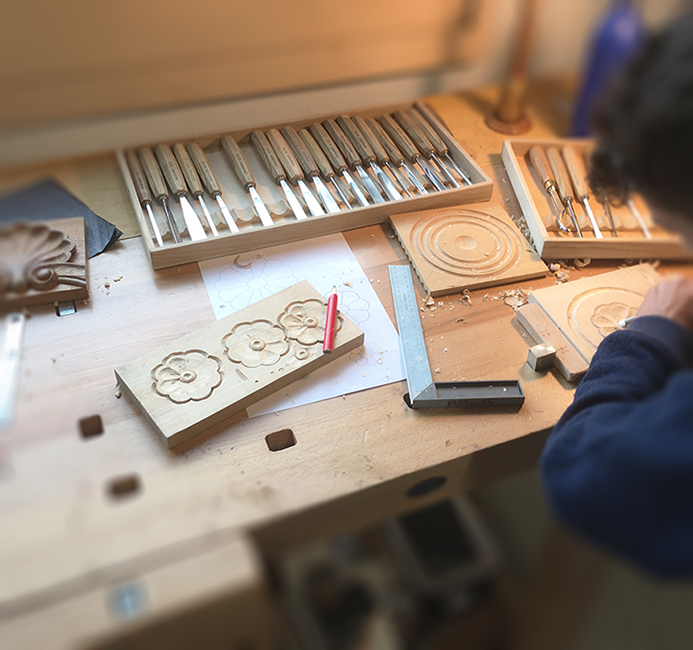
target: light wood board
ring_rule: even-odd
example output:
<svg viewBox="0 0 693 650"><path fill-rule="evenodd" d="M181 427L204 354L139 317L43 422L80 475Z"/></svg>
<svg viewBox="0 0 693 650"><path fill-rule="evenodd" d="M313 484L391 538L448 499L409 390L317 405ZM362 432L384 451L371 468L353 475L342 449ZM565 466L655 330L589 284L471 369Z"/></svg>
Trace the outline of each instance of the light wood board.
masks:
<svg viewBox="0 0 693 650"><path fill-rule="evenodd" d="M619 329L617 322L635 314L649 288L661 281L661 277L649 263L636 266L622 269L535 291L530 294L529 301L540 305L543 309L585 359L590 361L600 342L609 334Z"/></svg>
<svg viewBox="0 0 693 650"><path fill-rule="evenodd" d="M174 447L314 370L341 356L362 344L364 335L353 323L338 314L334 351L325 355L322 350L326 305L322 296L305 280L214 323L158 348L116 369L115 373L122 388L134 402L169 447Z"/></svg>
<svg viewBox="0 0 693 650"><path fill-rule="evenodd" d="M391 221L395 231L422 282L433 297L459 292L466 288L477 289L542 276L547 273L547 268L501 207L484 205L467 208L448 208L391 216Z"/></svg>
<svg viewBox="0 0 693 650"><path fill-rule="evenodd" d="M0 312L69 300L85 299L89 296L85 240L85 226L82 216L46 222L18 222L10 224L0 224Z"/></svg>

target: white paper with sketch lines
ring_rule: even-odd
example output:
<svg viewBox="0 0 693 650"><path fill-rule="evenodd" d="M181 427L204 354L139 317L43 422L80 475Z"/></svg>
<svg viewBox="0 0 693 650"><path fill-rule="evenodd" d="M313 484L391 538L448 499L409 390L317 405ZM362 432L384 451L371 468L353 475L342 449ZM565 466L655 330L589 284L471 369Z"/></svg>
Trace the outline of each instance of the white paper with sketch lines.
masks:
<svg viewBox="0 0 693 650"><path fill-rule="evenodd" d="M295 382L288 387L248 408L248 416L259 415L370 388L404 379L397 332L363 271L343 237L340 233L304 241L276 246L240 255L198 262L217 320L305 279L327 299L333 286L337 286L339 297L338 309L365 333L364 346Z"/></svg>

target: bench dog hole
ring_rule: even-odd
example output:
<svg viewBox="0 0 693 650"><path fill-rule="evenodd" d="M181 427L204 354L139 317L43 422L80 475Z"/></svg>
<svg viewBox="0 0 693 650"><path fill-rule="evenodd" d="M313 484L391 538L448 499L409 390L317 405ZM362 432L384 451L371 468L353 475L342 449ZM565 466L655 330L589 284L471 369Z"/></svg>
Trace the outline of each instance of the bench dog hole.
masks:
<svg viewBox="0 0 693 650"><path fill-rule="evenodd" d="M104 430L102 419L100 415L95 415L83 418L78 421L78 424L81 436L86 439L103 434Z"/></svg>
<svg viewBox="0 0 693 650"><path fill-rule="evenodd" d="M283 429L268 435L265 438L268 448L272 451L280 451L293 446L296 444L296 439L292 430L290 429Z"/></svg>
<svg viewBox="0 0 693 650"><path fill-rule="evenodd" d="M110 480L107 485L108 495L115 499L121 499L133 496L141 491L141 484L139 476L135 474L131 474L118 477Z"/></svg>

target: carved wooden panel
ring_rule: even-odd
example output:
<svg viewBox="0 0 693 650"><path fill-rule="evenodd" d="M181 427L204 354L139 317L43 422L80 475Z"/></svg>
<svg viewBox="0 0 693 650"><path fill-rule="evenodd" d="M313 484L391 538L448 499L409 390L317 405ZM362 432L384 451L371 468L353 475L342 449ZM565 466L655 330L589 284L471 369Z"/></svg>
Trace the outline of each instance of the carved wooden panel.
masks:
<svg viewBox="0 0 693 650"><path fill-rule="evenodd" d="M391 216L391 221L397 235L420 278L430 294L434 297L457 292L467 288L481 288L545 275L547 268L502 208L485 204L482 210L467 208L446 208Z"/></svg>
<svg viewBox="0 0 693 650"><path fill-rule="evenodd" d="M115 373L123 390L134 402L169 447L174 447L290 383L361 345L364 334L350 321L339 314L336 328L335 347L332 354L323 354L322 347L326 310L326 303L307 281L303 281L227 317L160 347L116 369Z"/></svg>
<svg viewBox="0 0 693 650"><path fill-rule="evenodd" d="M622 269L534 291L529 295L530 302L539 304L586 360L590 361L600 342L606 336L619 328L619 321L635 314L649 288L661 281L661 277L648 263Z"/></svg>
<svg viewBox="0 0 693 650"><path fill-rule="evenodd" d="M67 300L84 299L88 297L87 267L85 249L85 230L84 221L81 217L45 222L17 222L9 224L0 224L0 310L4 311Z"/></svg>

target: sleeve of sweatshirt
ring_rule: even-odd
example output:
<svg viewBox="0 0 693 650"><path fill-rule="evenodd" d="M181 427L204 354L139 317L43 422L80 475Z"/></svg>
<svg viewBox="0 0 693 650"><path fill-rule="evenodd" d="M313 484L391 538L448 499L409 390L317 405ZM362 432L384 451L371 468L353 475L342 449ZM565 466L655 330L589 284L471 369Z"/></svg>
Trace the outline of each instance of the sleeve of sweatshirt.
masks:
<svg viewBox="0 0 693 650"><path fill-rule="evenodd" d="M604 339L594 356L588 372L577 389L574 401L558 423L548 440L540 462L542 477L552 507L560 520L582 535L657 574L675 576L693 576L693 369L693 334L669 319L655 316L637 318L627 330L616 332Z"/></svg>

